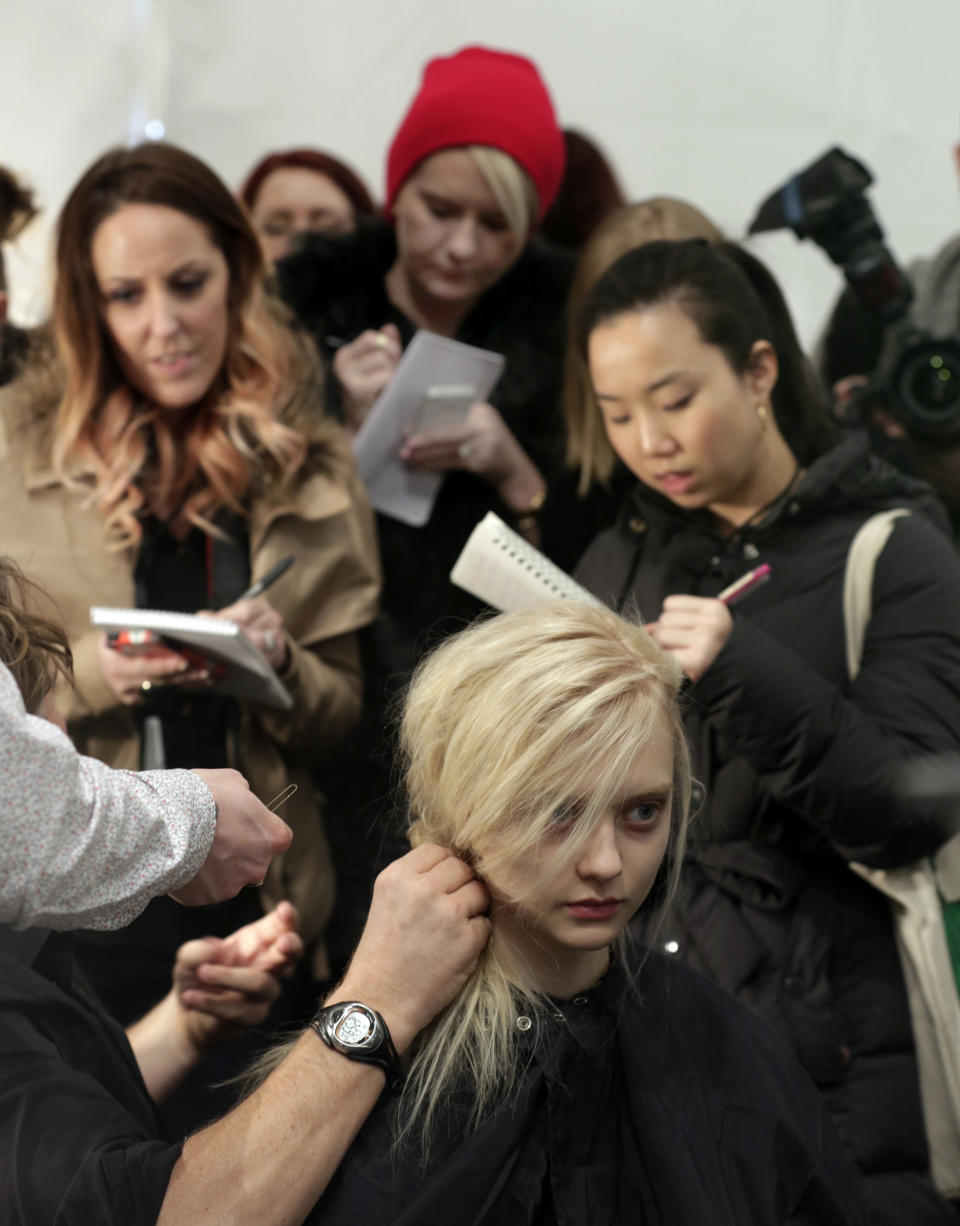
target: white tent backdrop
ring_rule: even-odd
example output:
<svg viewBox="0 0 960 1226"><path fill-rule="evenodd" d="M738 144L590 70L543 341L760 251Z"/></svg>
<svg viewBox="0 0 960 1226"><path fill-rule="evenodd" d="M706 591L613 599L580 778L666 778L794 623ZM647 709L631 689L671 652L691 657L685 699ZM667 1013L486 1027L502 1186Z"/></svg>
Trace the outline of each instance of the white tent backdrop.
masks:
<svg viewBox="0 0 960 1226"><path fill-rule="evenodd" d="M474 42L522 51L537 59L552 89L562 123L590 133L607 150L630 196L677 194L702 207L734 236L742 235L760 198L834 142L865 159L879 180L872 197L895 251L904 260L932 250L960 225L952 147L960 137L960 91L955 66L960 37L960 4L952 0L816 0L685 0L669 5L626 0L383 0L110 0L0 0L0 159L34 183L48 213L7 253L15 318L31 322L45 312L50 226L66 192L89 161L107 146L142 135L148 123L209 161L234 186L263 152L300 143L324 147L344 157L380 192L385 147L429 57ZM781 276L805 339L813 338L840 278L818 251L784 233L753 244Z"/></svg>

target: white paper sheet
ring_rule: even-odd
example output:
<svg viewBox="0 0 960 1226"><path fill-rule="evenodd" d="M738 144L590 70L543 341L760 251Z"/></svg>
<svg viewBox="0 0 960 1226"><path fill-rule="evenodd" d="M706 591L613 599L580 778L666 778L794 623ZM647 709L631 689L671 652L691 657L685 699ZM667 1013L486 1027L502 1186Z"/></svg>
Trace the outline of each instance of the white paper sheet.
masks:
<svg viewBox="0 0 960 1226"><path fill-rule="evenodd" d="M405 435L416 431L427 390L440 386L471 385L475 390L475 400L486 400L504 369L505 358L501 355L421 330L415 336L403 354L389 385L378 398L354 439L354 454L359 473L377 510L414 526L423 526L428 520L444 477L443 473L410 471L397 457Z"/></svg>

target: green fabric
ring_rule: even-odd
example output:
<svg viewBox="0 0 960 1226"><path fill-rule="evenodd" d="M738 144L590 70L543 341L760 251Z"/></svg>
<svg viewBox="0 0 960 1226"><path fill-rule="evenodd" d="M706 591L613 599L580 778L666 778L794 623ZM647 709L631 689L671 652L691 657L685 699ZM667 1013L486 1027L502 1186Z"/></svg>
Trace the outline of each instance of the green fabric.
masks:
<svg viewBox="0 0 960 1226"><path fill-rule="evenodd" d="M945 932L958 989L960 993L960 902L946 902L941 898Z"/></svg>

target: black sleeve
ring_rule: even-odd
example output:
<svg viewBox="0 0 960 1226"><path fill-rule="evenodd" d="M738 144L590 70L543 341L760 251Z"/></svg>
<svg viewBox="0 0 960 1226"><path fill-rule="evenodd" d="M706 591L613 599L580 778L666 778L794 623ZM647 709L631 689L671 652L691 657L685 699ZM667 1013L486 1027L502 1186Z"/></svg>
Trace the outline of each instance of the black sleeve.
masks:
<svg viewBox="0 0 960 1226"><path fill-rule="evenodd" d="M0 1218L8 1226L155 1226L180 1147L153 1138L95 1079L63 1063L52 1048L47 1054L35 1043L35 1050L0 1050Z"/></svg>
<svg viewBox="0 0 960 1226"><path fill-rule="evenodd" d="M739 617L723 650L690 694L735 750L747 759L773 798L821 831L843 856L882 868L908 863L933 850L951 834L941 813L906 804L898 794L903 766L915 757L960 750L960 565L948 540L923 517L916 515L899 520L876 566L871 616L859 675L852 685L835 683L811 669L788 647Z"/></svg>

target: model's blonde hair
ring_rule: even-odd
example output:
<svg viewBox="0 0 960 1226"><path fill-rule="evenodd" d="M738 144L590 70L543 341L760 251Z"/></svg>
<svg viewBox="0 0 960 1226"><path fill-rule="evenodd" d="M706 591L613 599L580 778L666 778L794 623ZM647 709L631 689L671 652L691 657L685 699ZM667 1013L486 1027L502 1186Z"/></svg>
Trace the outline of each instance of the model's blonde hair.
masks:
<svg viewBox="0 0 960 1226"><path fill-rule="evenodd" d="M482 145L472 145L465 148L504 215L511 232L521 245L525 243L537 218L539 207L538 193L531 177L514 158L498 148Z"/></svg>
<svg viewBox="0 0 960 1226"><path fill-rule="evenodd" d="M81 178L64 206L57 232L54 326L67 380L53 430L52 455L55 472L68 484L74 484L76 468L93 472L95 501L104 515L109 544L119 548L139 542L142 530L137 514L146 506L160 513L181 515L189 522L210 529L211 519L222 506L241 511L253 485L283 480L301 464L307 451L303 436L276 416L310 372L304 350L281 321L280 308L269 307L262 288L263 262L260 246L240 206L209 166L174 146L154 142L137 148L113 150L97 160ZM201 402L192 409L187 431L179 429L185 419L146 402L122 375L102 318L100 294L91 258L92 237L101 223L124 205L146 203L171 207L199 221L224 256L228 267L228 338L222 372ZM143 487L149 478L149 499Z"/></svg>
<svg viewBox="0 0 960 1226"><path fill-rule="evenodd" d="M685 201L668 197L655 197L617 209L595 231L582 251L571 287L567 308L567 337L564 364L563 404L567 435L567 461L570 467L580 468L579 491L584 495L593 481L608 481L614 469L616 458L605 433L586 364L581 355L577 337L579 312L582 301L604 273L625 253L646 243L660 240L679 241L700 237L711 243L726 241L722 232L702 211Z"/></svg>
<svg viewBox="0 0 960 1226"><path fill-rule="evenodd" d="M549 880L574 862L604 814L621 799L624 780L639 753L665 725L671 736L675 777L670 839L664 870L667 898L675 892L686 839L690 792L690 762L677 702L681 673L674 660L659 649L643 628L606 610L565 601L493 618L450 638L420 666L409 689L401 726L401 749L405 760L411 843L434 842L473 862L482 848L482 871L493 874L537 848ZM396 1118L398 1140L418 1140L425 1154L438 1116L455 1091L470 1095L473 1125L510 1095L521 1072L516 1023L518 1008L535 1018L549 1007L522 961L495 927L470 981L417 1041ZM552 825L575 804L577 816L565 840L548 840Z"/></svg>

